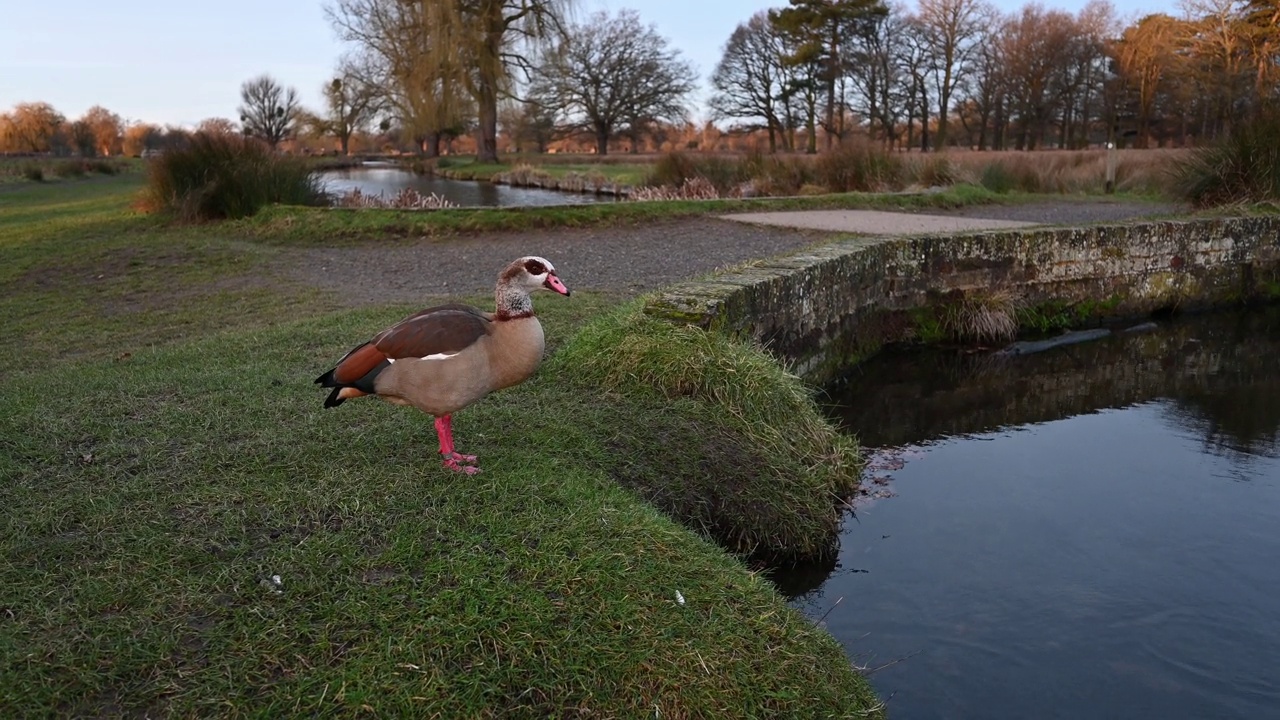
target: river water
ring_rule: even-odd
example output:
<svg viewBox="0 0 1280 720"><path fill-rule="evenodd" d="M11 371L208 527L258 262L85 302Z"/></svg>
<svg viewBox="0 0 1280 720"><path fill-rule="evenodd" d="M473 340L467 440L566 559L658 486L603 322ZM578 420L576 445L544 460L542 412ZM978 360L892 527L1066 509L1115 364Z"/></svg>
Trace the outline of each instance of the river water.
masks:
<svg viewBox="0 0 1280 720"><path fill-rule="evenodd" d="M412 188L425 195L434 193L462 207L504 207L561 205L617 201L614 197L594 194L561 192L536 188L522 188L483 182L453 180L427 175L420 175L390 164L367 163L358 167L324 171L318 175L327 191L335 193L345 192L358 188L364 193L391 196L406 188Z"/></svg>
<svg viewBox="0 0 1280 720"><path fill-rule="evenodd" d="M885 354L857 368L839 395L835 417L872 452L862 496L845 524L838 567L783 572L777 579L796 607L831 630L857 664L878 668L869 678L895 718L1280 718L1280 310L1200 316L1162 324L1155 332L1120 336L1017 358L935 351Z"/></svg>

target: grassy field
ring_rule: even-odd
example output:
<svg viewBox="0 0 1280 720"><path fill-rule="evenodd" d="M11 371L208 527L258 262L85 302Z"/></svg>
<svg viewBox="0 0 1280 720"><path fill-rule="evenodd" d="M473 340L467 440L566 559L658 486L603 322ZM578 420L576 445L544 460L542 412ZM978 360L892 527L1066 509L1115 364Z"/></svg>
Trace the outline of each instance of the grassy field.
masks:
<svg viewBox="0 0 1280 720"><path fill-rule="evenodd" d="M0 156L0 186L32 182L55 182L81 179L98 175L140 174L142 169L142 160L130 158L100 158L96 159Z"/></svg>
<svg viewBox="0 0 1280 720"><path fill-rule="evenodd" d="M415 307L344 308L343 299L290 283L276 269L289 263L289 243L265 242L291 217L293 242L333 242L325 216L281 209L251 221L179 228L129 210L137 177L118 176L73 183L14 187L0 193L0 383L0 717L360 715L440 717L865 717L879 706L834 640L786 606L767 583L711 541L763 542L748 531L764 522L829 533L831 497L812 497L822 483L850 482L811 474L810 467L857 451L820 421L798 385L748 349L695 335L658 338L666 368L678 343L690 346L679 388L640 383L606 370L653 367L654 347L636 338L634 314L607 295L538 298L553 355L536 378L457 415L459 448L481 455L486 472L470 479L441 470L428 417L369 400L326 412L312 380L356 341ZM782 407L788 412L777 431L799 442L785 455L754 467L752 417ZM718 491L723 528L699 527L698 494ZM725 391L726 376L757 372L767 388L749 398ZM701 377L704 364L724 371Z"/></svg>

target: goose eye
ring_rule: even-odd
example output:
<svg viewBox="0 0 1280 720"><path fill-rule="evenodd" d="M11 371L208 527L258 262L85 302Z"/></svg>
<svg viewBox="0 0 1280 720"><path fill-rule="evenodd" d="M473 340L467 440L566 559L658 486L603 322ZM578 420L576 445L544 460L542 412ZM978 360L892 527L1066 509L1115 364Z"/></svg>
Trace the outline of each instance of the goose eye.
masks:
<svg viewBox="0 0 1280 720"><path fill-rule="evenodd" d="M535 260L528 260L525 264L526 271L532 275L540 275L546 272L545 266L541 263Z"/></svg>

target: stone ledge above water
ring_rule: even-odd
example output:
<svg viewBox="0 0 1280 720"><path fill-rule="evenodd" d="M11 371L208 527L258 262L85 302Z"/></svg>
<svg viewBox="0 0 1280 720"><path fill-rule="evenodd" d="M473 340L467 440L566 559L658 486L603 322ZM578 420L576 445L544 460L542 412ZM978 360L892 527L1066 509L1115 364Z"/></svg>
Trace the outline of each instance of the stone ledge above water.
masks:
<svg viewBox="0 0 1280 720"><path fill-rule="evenodd" d="M759 342L808 380L820 383L833 379L843 367L888 342L911 338L910 312L969 294L1008 293L1033 306L1047 303L1090 304L1092 319L1140 316L1164 308L1198 309L1276 295L1280 290L1280 216L1140 222L1072 228L1041 228L893 238L852 238L669 287L646 306L646 313L674 321L722 331Z"/></svg>

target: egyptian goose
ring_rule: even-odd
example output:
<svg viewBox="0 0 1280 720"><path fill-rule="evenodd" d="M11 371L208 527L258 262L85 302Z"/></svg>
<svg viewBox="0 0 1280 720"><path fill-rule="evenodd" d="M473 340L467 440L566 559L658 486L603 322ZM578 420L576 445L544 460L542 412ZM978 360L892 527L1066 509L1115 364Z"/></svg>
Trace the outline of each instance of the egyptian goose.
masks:
<svg viewBox="0 0 1280 720"><path fill-rule="evenodd" d="M493 392L523 382L535 372L544 352L544 333L533 309L530 293L542 287L569 297L571 291L560 281L552 264L542 257L528 256L513 261L500 274L495 288L496 312L489 313L468 305L450 304L428 308L404 319L348 352L333 368L314 381L332 391L323 406L333 408L350 398L374 394L391 403L413 406L435 417L435 427L446 469L473 474L479 471L475 456L455 452L450 415Z"/></svg>

